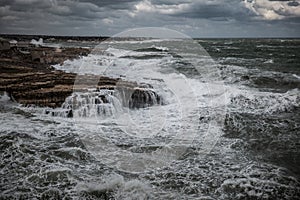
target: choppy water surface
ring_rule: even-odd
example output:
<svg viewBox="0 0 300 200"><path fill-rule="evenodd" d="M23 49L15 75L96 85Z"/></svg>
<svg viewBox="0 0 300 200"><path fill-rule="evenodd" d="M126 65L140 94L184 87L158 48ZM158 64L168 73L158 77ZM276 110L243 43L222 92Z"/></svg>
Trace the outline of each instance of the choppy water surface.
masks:
<svg viewBox="0 0 300 200"><path fill-rule="evenodd" d="M64 112L71 97L67 99L63 107L53 111L54 115L46 114L45 109L33 107L23 107L13 102L4 94L0 99L1 136L1 180L0 185L1 199L167 199L300 199L300 167L300 69L299 62L300 40L262 39L228 40L197 40L215 61L214 63L204 53L200 56L182 43L181 48L186 48L184 57L169 47L176 41L153 40L141 41L118 41L105 44L106 49L105 54L90 55L55 67L69 72L103 74L113 77L121 76L125 79L152 85L154 91L163 97L163 104L129 111L114 96L107 107L83 109L75 110L73 118L65 118ZM127 155L131 153L138 158L160 149L164 149L173 142L184 146L184 152L179 156L162 165L155 165L145 171L145 165L137 166L138 162ZM87 145L92 141L97 141L99 146L98 154ZM191 87L181 86L180 92L170 86L183 83ZM188 142L187 144L181 144L178 138ZM114 148L108 149L107 143L113 144ZM129 116L129 120L119 121Z"/></svg>

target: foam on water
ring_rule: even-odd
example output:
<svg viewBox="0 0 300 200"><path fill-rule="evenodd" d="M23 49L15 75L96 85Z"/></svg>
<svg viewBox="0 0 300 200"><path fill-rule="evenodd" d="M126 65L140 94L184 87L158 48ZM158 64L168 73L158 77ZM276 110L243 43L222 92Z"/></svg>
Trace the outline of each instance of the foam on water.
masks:
<svg viewBox="0 0 300 200"><path fill-rule="evenodd" d="M300 76L299 76L295 74L293 74L294 77L298 79L300 79Z"/></svg>
<svg viewBox="0 0 300 200"><path fill-rule="evenodd" d="M111 136L124 138L124 140L114 142L119 143L125 140L132 145L136 145L142 142L145 138L149 139L150 144L155 144L160 148L167 148L167 144L177 146L188 144L197 138L197 141L203 141L203 153L207 151L213 146L222 133L222 116L224 116L225 108L227 100L222 81L218 79L218 72L213 63L207 55L200 55L194 54L195 47L184 43L183 47L189 50L171 54L169 45L175 45L172 43L164 47L166 41L155 41L161 43L149 46L147 43L139 44L136 50L129 46L114 47L110 46L104 50L98 51L102 46L95 48L96 53L83 58L83 62L78 60L68 61L63 64L55 67L61 69L68 69L69 65L78 66L71 72L82 73L92 73L97 75L101 74L112 77L124 77L128 80L149 84L153 86L153 90L165 100L165 105L136 110L118 109L124 111L118 113L110 127L103 127L102 123L95 119L94 114L87 114L94 119L90 119L89 124L94 123L101 126L90 126L96 130L90 130L95 133L98 128L104 136L111 138ZM185 59L196 71L195 78L188 78L185 74L179 72L173 67L174 60ZM124 155L123 161L117 165L124 170L138 166L136 162L128 163L129 157ZM97 151L102 154L97 156L102 158L107 157L107 162L112 163L116 160L108 160L114 157L105 151ZM161 54L162 58L138 59L143 56L156 55ZM120 129L131 137L125 138L120 131L109 131L109 136L106 135L107 130ZM114 147L110 152L117 154L123 155L123 152ZM85 124L87 119L76 119L78 124ZM161 143L160 137L167 139L167 143ZM87 141L97 137L89 134ZM164 158L173 159L172 152ZM200 126L197 125L199 118L203 119ZM145 153L137 157L148 157ZM195 79L199 77L197 73L201 74L200 81ZM80 113L87 108L82 107ZM132 139L133 136L142 139ZM88 70L91 65L92 70ZM166 153L170 150L164 150ZM92 97L89 101L93 101ZM163 153L159 151L156 153Z"/></svg>
<svg viewBox="0 0 300 200"><path fill-rule="evenodd" d="M122 102L122 97L111 91L91 91L87 93L74 92L59 109L24 107L10 101L7 94L0 97L0 120L6 126L1 126L1 147L4 151L1 158L6 166L0 170L3 177L1 183L1 195L10 199L13 194L20 198L62 198L95 199L103 198L122 199L242 199L252 198L271 199L277 198L290 199L300 197L300 182L285 168L265 162L259 158L253 159L245 149L252 148L255 152L257 146L265 150L268 141L275 145L273 150L278 155L283 148L290 148L293 153L297 153L297 135L292 135L299 126L289 118L283 120L281 114L292 114L299 107L300 89L290 89L284 92L264 91L250 87L245 83L250 82L251 78L240 81L243 75L259 75L298 78L288 73L271 73L229 64L220 66L213 63L205 56L196 56L191 52L176 54L160 40L153 45L153 40L148 40L152 42L134 41L107 41L111 46L101 53L92 54L54 67L59 69L80 74L87 73L117 77L152 85L154 91L164 99L164 104L138 109L128 109ZM232 125L225 125L235 129L229 132L224 127L224 116L227 112L226 119L234 115ZM117 45L139 45L136 49L117 48ZM73 118L67 118L69 109L73 110ZM107 102L103 102L102 95L109 97ZM87 148L88 144L94 144L95 149ZM201 66L196 71L192 71L196 66ZM246 114L242 121L238 117ZM254 63L254 58L246 61ZM285 143L291 139L295 143ZM180 153L179 158L174 149ZM75 99L80 103L74 104Z"/></svg>
<svg viewBox="0 0 300 200"><path fill-rule="evenodd" d="M103 194L103 198L107 192L110 198L119 199L145 199L152 198L154 197L152 188L144 182L138 181L140 180L135 180L125 181L123 176L115 174L112 174L105 177L106 176L104 176L101 182L89 182L87 183L83 182L79 182L76 187L76 190L81 193L93 194L97 194L94 196L101 197L101 194Z"/></svg>
<svg viewBox="0 0 300 200"><path fill-rule="evenodd" d="M264 113L268 114L290 110L299 105L299 97L297 89L283 93L262 92L249 89L240 85L228 85L224 86L222 81L217 77L223 75L234 78L234 76L230 76L229 71L218 71L218 66L211 67L214 63L204 56L196 57L191 53L181 53L182 58L175 57L171 54L163 52L154 52L157 54L161 54L165 57L144 60L135 58L144 56L149 54L148 50L154 51L158 50L171 51L161 44L160 45L150 46L142 51L135 51L112 47L107 48L102 54L92 55L85 58L85 63L79 63L80 61L71 61L73 66L78 66L78 70L72 71L78 73L80 68L95 74L103 74L114 77L122 76L129 80L140 82L145 82L152 85L155 91L165 99L167 104L162 107L153 107L145 109L135 110L125 110L121 108L114 125L110 125L109 130L120 129L131 136L140 138L161 137L172 137L188 130L190 136L178 136L183 141L188 139L200 141L203 139L208 146L212 145L216 143L215 139L222 135L222 120L227 106L230 112L259 113ZM184 58L192 66L203 66L197 69L200 76L194 73L194 79L176 71L173 67L177 58L184 62ZM248 70L244 68L236 66L231 66L232 69L242 74L247 74ZM199 128L190 128L199 122L194 121L197 117L202 121ZM123 139L130 143L135 144L139 140L133 140L129 138ZM113 137L121 137L120 132L112 133L109 131L110 135L117 134ZM69 60L59 69L67 69ZM102 134L108 136L104 133L107 127L101 125ZM88 71L87 66L92 66L93 70ZM95 119L95 124L99 124L99 120ZM100 126L94 126L93 132ZM205 135L200 135L207 132L208 140ZM121 153L115 147L114 151ZM192 115L194 119L189 123ZM182 110L177 110L179 105ZM186 88L180 86L186 84ZM153 143L160 141L155 139ZM125 155L124 159L129 159ZM204 144L203 149L206 148Z"/></svg>
<svg viewBox="0 0 300 200"><path fill-rule="evenodd" d="M242 90L237 90L231 94L231 107L232 111L239 112L249 113L262 114L270 114L278 112L283 112L292 111L296 107L300 107L300 96L299 89L294 89L283 93L275 93L254 91Z"/></svg>
<svg viewBox="0 0 300 200"><path fill-rule="evenodd" d="M0 102L2 103L6 103L10 101L10 97L8 96L7 92L4 92L0 97Z"/></svg>

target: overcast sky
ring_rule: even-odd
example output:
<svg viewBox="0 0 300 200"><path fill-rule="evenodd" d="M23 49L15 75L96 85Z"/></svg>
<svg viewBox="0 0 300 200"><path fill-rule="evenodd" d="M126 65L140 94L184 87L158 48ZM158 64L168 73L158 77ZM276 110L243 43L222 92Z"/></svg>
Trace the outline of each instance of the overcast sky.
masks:
<svg viewBox="0 0 300 200"><path fill-rule="evenodd" d="M92 36L106 35L110 36L131 28L150 27L164 27L176 30L186 34L192 37L300 37L300 0L144 0L140 1L136 0L0 0L0 33L34 34L61 35L94 35Z"/></svg>

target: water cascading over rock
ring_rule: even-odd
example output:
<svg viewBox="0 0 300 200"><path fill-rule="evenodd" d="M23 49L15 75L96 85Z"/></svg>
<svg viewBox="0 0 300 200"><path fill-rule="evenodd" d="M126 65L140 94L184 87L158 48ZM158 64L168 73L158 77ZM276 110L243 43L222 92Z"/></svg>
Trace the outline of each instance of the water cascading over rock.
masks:
<svg viewBox="0 0 300 200"><path fill-rule="evenodd" d="M52 115L58 115L64 117L89 117L114 116L121 112L124 107L132 109L136 109L156 105L162 103L162 99L152 88L136 87L121 86L101 86L93 90L91 89L87 91L73 92L71 96L67 97L64 103L62 104L61 109L58 113ZM126 82L127 84L130 82Z"/></svg>

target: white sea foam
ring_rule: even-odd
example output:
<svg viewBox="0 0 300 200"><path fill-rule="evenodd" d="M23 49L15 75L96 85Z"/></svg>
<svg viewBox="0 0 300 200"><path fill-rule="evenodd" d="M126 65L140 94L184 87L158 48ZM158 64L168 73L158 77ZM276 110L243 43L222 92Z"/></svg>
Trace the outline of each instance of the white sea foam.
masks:
<svg viewBox="0 0 300 200"><path fill-rule="evenodd" d="M269 64L273 64L274 63L273 59L269 59L267 60L263 63Z"/></svg>
<svg viewBox="0 0 300 200"><path fill-rule="evenodd" d="M4 102L2 103L9 102L10 101L10 97L9 97L7 92L5 92L1 95L0 96L0 102Z"/></svg>
<svg viewBox="0 0 300 200"><path fill-rule="evenodd" d="M90 193L96 192L105 194L105 192L108 196L110 192L110 196L116 199L125 199L123 200L130 199L147 199L152 196L153 189L145 183L138 180L135 180L125 181L123 176L115 174L112 174L102 177L102 181L96 182L81 182L77 183L76 189L79 193L83 192Z"/></svg>
<svg viewBox="0 0 300 200"><path fill-rule="evenodd" d="M172 54L164 53L173 49L167 45L174 45L173 43L163 46L163 42L159 45L149 45L147 42L135 48L140 49L149 49L154 48L163 52L135 51L132 47L124 46L110 46L105 49L102 45L98 46L92 54L79 60L67 61L62 65L56 65L55 68L80 74L89 73L114 77L123 77L127 80L150 84L155 92L161 96L165 101L166 105L136 110L129 110L120 108L121 112L112 114L109 118L114 125L111 124L109 129L120 129L130 137L125 139L132 143L131 137L154 140L162 150L157 151L152 153L152 157L145 153L141 154L131 154L112 145L108 148L106 136L123 137L120 132L108 131L109 135L107 135L107 127L101 125L103 121L98 120L93 110L99 110L98 107L104 105L91 105L88 110L85 105L79 109L81 114L74 114L77 125L84 128L86 125L91 133L101 132L104 137L97 142L99 146L96 153L101 160L110 165L116 163L119 169L133 171L148 170L148 167L161 167L176 157L176 155L183 153L179 146L186 148L189 145L196 139L203 142L203 153L209 152L211 147L215 144L222 133L222 122L228 100L224 91L223 83L219 78L218 70L216 66L209 56L204 54L199 55L194 43L178 44L177 48L184 48L188 49L175 52L184 59L201 74L201 78L202 82L196 79L188 78L183 74L174 69L173 64L176 59ZM87 141L96 141L99 135L87 134L89 135L81 135L82 140L93 146ZM163 144L155 137L165 137L170 139L169 144ZM164 56L159 58L143 59L138 58L142 56L150 56L158 54ZM206 118L206 122L203 121L200 127L198 127L200 115ZM83 113L87 113L88 119L78 118ZM168 146L177 146L178 150L174 151ZM113 113L105 109L105 113ZM114 107L104 108L113 109ZM64 107L69 104L65 103Z"/></svg>
<svg viewBox="0 0 300 200"><path fill-rule="evenodd" d="M1 127L1 131L9 140L12 136L17 139L8 141L4 159L11 157L11 167L21 160L12 156L19 155L30 160L23 165L29 167L21 169L12 168L8 170L20 175L18 170L41 171L28 176L22 176L22 184L43 186L44 182L51 183L53 187L64 187L70 182L78 185L73 189L57 190L59 195L65 193L75 198L83 192L92 195L106 193L117 199L161 199L165 197L172 199L200 199L219 198L230 199L234 197L247 198L272 198L275 191L290 198L299 187L298 181L279 171L278 166L265 165L261 162L257 163L232 147L237 142L243 143L242 139L220 138L223 133L222 120L226 110L232 112L253 113L259 116L286 111L292 111L294 107L299 107L299 88L284 93L264 92L240 84L234 76L249 73L246 68L229 65L223 72L230 84L226 85L220 80L218 66L212 64L206 56L193 57L192 53L180 54L186 56L181 60L161 52L155 52L166 57L161 58L137 59L138 56L153 56L153 52L128 50L109 47L104 54L94 54L71 61L67 61L62 65L55 65L58 69L82 74L91 73L117 77L121 76L125 79L151 84L156 92L166 100L164 105L132 110L123 107L115 95L107 105L98 106L95 102L98 94L84 93L79 96L78 92L67 98L62 108L57 109L15 106L19 109L30 112L36 116L25 117L22 113L5 112L0 114L1 122L6 125ZM178 60L188 61L189 66L199 66L199 74L190 77L172 68ZM66 118L66 112L76 96L81 105L75 110L73 118ZM125 175L100 175L107 170L102 168L102 164L113 166L111 170L121 174L119 170L132 172ZM194 154L177 161L177 155L191 147ZM5 93L0 99L0 103L7 107L10 101ZM85 154L91 152L99 161L90 160L86 162ZM278 73L262 72L256 69L253 73L261 73L265 76L283 75ZM139 174L138 181L132 174L155 168L155 171ZM154 47L170 52L171 48L166 49L163 45L156 45ZM71 135L78 146L74 147L69 142ZM44 110L54 112L54 116L45 114ZM79 145L81 141L87 146L87 150ZM26 154L30 149L34 149L32 154ZM28 140L24 139L26 135L33 137ZM100 108L101 118L96 114ZM171 161L175 161L170 166L165 168ZM218 140L218 145L212 148ZM148 184L148 179L154 185ZM29 144L29 149L24 148ZM166 184L170 189L166 190Z"/></svg>
<svg viewBox="0 0 300 200"><path fill-rule="evenodd" d="M300 107L300 95L299 89L290 90L285 93L281 93L261 92L257 91L241 90L238 89L231 92L232 103L230 107L233 111L238 112L252 113L259 114L270 114L278 112L284 112L292 110L295 107Z"/></svg>
<svg viewBox="0 0 300 200"><path fill-rule="evenodd" d="M299 76L295 74L293 74L294 77L298 79L300 79L300 76Z"/></svg>
<svg viewBox="0 0 300 200"><path fill-rule="evenodd" d="M43 38L39 38L39 40L38 41L34 39L31 40L30 44L37 45L35 46L40 46L44 44L43 42Z"/></svg>
<svg viewBox="0 0 300 200"><path fill-rule="evenodd" d="M169 48L161 46L152 45L151 48L154 48L158 50L164 51L168 51L169 49Z"/></svg>

